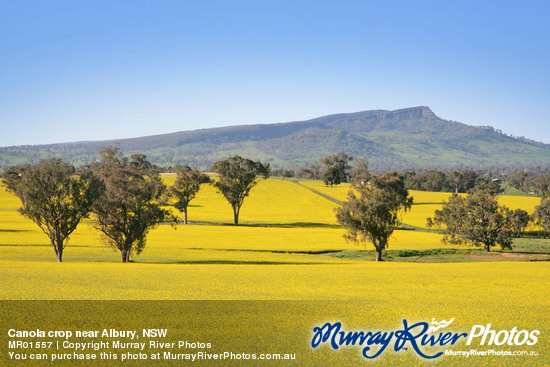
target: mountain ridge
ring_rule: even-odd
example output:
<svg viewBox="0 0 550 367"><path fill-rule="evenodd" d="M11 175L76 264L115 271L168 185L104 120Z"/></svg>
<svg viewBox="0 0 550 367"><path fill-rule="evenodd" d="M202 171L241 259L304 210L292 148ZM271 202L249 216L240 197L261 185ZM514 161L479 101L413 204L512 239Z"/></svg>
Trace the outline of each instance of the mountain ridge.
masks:
<svg viewBox="0 0 550 367"><path fill-rule="evenodd" d="M0 168L5 169L11 165L34 162L51 156L60 157L76 165L96 160L100 147L117 143L124 153L145 153L153 163L164 165L186 164L206 169L216 160L237 154L267 161L275 167L292 168L319 161L323 156L341 151L356 157L365 157L380 170L417 168L456 167L478 167L507 164L543 164L550 160L550 145L523 138L512 137L490 127L473 126L458 122L441 119L427 105L393 110L372 110L349 113L332 114L307 120L278 123L239 125L183 131L134 138L6 147L0 148Z"/></svg>

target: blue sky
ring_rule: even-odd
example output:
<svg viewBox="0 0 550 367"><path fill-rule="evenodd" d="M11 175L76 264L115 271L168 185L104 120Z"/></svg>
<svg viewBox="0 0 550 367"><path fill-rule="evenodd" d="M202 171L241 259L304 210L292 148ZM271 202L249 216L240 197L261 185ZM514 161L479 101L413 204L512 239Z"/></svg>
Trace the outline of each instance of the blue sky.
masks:
<svg viewBox="0 0 550 367"><path fill-rule="evenodd" d="M550 143L550 1L246 1L55 1L0 1L0 146L123 138L237 124L283 122L313 118L327 114L375 109L395 109L422 105L429 106L439 117L475 125L491 125L508 133Z"/></svg>

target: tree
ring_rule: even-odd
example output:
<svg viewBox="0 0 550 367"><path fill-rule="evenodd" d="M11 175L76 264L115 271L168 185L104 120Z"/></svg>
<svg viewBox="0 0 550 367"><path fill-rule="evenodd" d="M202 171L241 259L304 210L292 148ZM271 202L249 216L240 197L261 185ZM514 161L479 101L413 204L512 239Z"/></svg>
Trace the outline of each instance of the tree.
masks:
<svg viewBox="0 0 550 367"><path fill-rule="evenodd" d="M214 185L218 190L226 199L232 207L234 215L234 224L238 226L240 210L244 200L249 194L250 190L259 182L259 178L268 178L270 173L270 168L269 164L264 164L240 157L241 156L234 156L221 161L216 161L210 170L219 173L219 179Z"/></svg>
<svg viewBox="0 0 550 367"><path fill-rule="evenodd" d="M518 237L522 237L526 228L531 220L531 217L528 212L522 209L517 209L513 211L506 212L507 219L508 217L511 222L512 231L514 236Z"/></svg>
<svg viewBox="0 0 550 367"><path fill-rule="evenodd" d="M549 196L550 190L550 175L539 175L533 177L532 182L533 188L536 195L545 197Z"/></svg>
<svg viewBox="0 0 550 367"><path fill-rule="evenodd" d="M102 149L100 153L100 165L95 168L98 176L103 182L106 188L105 194L96 201L93 206L93 211L97 219L97 227L105 236L106 244L119 250L121 254L122 262L129 262L131 253L140 254L146 244L146 237L149 230L165 219L170 213L160 208L158 202L166 188L162 182L158 173L149 166L143 155L132 156L132 161L122 155L116 147L109 146Z"/></svg>
<svg viewBox="0 0 550 367"><path fill-rule="evenodd" d="M368 163L367 159L363 158L358 158L355 163L354 167L351 171L352 182L357 185L362 185L367 184L370 176L368 167Z"/></svg>
<svg viewBox="0 0 550 367"><path fill-rule="evenodd" d="M522 171L517 171L514 175L510 180L510 184L517 189L527 194L529 192L529 188L527 187L526 186L526 179L528 178L528 174Z"/></svg>
<svg viewBox="0 0 550 367"><path fill-rule="evenodd" d="M546 232L550 232L550 198L543 198L540 203L535 209L533 216L535 223L543 227Z"/></svg>
<svg viewBox="0 0 550 367"><path fill-rule="evenodd" d="M475 171L471 170L464 170L460 171L454 171L447 175L448 184L449 188L451 188L454 193L462 193L466 192L474 187L478 179L478 175Z"/></svg>
<svg viewBox="0 0 550 367"><path fill-rule="evenodd" d="M200 188L201 184L210 182L209 176L195 169L191 170L191 168L185 166L183 167L177 167L176 170L177 177L175 183L168 190L170 196L174 197L176 201L173 206L179 210L179 211L184 213L184 223L188 225L188 206L191 200L194 199Z"/></svg>
<svg viewBox="0 0 550 367"><path fill-rule="evenodd" d="M51 159L41 161L35 165L8 169L4 175L5 186L16 195L22 201L22 206L18 211L24 216L34 221L49 238L58 262L62 262L66 242L81 220L89 215L93 202L102 194L102 186L99 180L88 171L84 171L77 178L74 167L58 159Z"/></svg>
<svg viewBox="0 0 550 367"><path fill-rule="evenodd" d="M298 172L298 177L308 179L318 180L322 178L321 167L319 164L311 164L303 168L300 168Z"/></svg>
<svg viewBox="0 0 550 367"><path fill-rule="evenodd" d="M351 167L348 163L354 158L341 152L338 153L326 157L322 159L323 166L324 165L327 173L332 170L337 170L339 175L339 182L349 182L350 173Z"/></svg>
<svg viewBox="0 0 550 367"><path fill-rule="evenodd" d="M328 186L329 184L332 188L333 185L337 185L341 183L340 174L338 168L334 167L329 167L323 175L323 182Z"/></svg>
<svg viewBox="0 0 550 367"><path fill-rule="evenodd" d="M400 213L411 208L413 198L409 197L404 182L404 177L396 173L388 173L381 176L373 176L370 180L370 185L354 185L355 193L352 189L348 195L348 201L344 202L342 206L336 210L336 216L338 221L346 230L345 238L358 244L369 242L374 245L376 252L376 261L382 261L382 252L388 245L388 240L397 226Z"/></svg>
<svg viewBox="0 0 550 367"><path fill-rule="evenodd" d="M422 175L424 178L424 182L422 182L422 186L423 190L428 191L435 191L439 192L444 190L446 185L446 176L443 172L434 170L430 170L423 173Z"/></svg>
<svg viewBox="0 0 550 367"><path fill-rule="evenodd" d="M272 176L286 178L291 178L295 176L295 171L291 169L285 169L280 168L276 169L272 169L270 175Z"/></svg>
<svg viewBox="0 0 550 367"><path fill-rule="evenodd" d="M503 249L511 247L514 230L512 220L513 212L505 207L497 204L497 192L493 186L476 187L465 197L454 194L448 202L444 202L442 210L436 210L434 219L428 218L428 225L446 226L446 235L443 240L445 244L468 244L474 246L482 246L487 252L498 243Z"/></svg>

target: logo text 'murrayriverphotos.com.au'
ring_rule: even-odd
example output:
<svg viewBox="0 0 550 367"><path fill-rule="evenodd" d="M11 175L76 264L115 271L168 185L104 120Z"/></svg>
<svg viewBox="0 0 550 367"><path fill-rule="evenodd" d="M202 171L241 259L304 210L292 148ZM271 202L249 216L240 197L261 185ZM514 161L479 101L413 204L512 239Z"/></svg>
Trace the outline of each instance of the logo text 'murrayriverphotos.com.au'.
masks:
<svg viewBox="0 0 550 367"><path fill-rule="evenodd" d="M410 325L407 320L403 320L403 328L395 331L343 331L341 322L329 323L314 327L311 345L314 349L323 344L327 344L335 350L345 346L362 346L362 355L366 358L372 359L379 356L392 344L395 352L412 348L419 356L429 359L437 358L444 354L441 350L435 353L429 351L430 347L452 346L462 339L466 339L466 345L479 341L480 345L500 345L518 346L525 345L532 346L536 344L538 340L539 330L518 330L517 326L509 330L491 330L491 324L483 325L474 325L469 333L443 332L439 330L447 327L453 322L454 318L449 321L443 320L439 323L433 319L431 325L426 322L420 322Z"/></svg>

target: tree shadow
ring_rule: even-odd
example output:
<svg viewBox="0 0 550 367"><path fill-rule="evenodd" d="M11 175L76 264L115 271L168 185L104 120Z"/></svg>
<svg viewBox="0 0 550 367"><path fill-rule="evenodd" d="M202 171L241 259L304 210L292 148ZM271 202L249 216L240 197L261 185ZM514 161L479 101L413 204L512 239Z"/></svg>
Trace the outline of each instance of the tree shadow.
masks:
<svg viewBox="0 0 550 367"><path fill-rule="evenodd" d="M149 264L167 264L190 265L315 265L328 264L323 262L303 262L281 261L256 261L234 260L180 260L182 261L160 262L143 262Z"/></svg>
<svg viewBox="0 0 550 367"><path fill-rule="evenodd" d="M216 248L207 248L191 247L186 250L203 250L214 251L237 252L256 252L265 253L288 254L300 254L315 255L332 253L336 252L341 251L336 249L324 250L298 251L290 250L278 250L256 249L238 249Z"/></svg>
<svg viewBox="0 0 550 367"><path fill-rule="evenodd" d="M175 204L171 203L165 203L161 204L161 206L168 207L170 207L175 208ZM203 205L190 204L189 203L188 208L195 207L193 208L203 207Z"/></svg>
<svg viewBox="0 0 550 367"><path fill-rule="evenodd" d="M188 224L195 225L207 225L220 226L243 227L253 227L276 228L341 228L341 226L336 224L332 224L311 222L302 222L280 223L241 223L237 226L234 225L234 223L226 222L222 223L218 222L196 221L192 221Z"/></svg>

